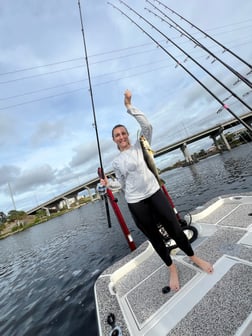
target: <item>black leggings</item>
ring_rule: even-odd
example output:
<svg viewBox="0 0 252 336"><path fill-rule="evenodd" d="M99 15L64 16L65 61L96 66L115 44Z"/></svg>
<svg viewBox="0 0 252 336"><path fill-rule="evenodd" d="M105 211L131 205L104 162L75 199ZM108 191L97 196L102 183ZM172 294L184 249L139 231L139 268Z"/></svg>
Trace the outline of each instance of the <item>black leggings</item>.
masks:
<svg viewBox="0 0 252 336"><path fill-rule="evenodd" d="M150 197L137 203L128 203L128 206L135 222L137 226L145 235L151 243L153 247L168 267L172 264L172 260L170 256L170 251L166 246L162 236L158 228L158 223L161 223L171 238L176 242L177 246L189 256L193 256L194 254L191 245L183 231L171 206L161 189Z"/></svg>

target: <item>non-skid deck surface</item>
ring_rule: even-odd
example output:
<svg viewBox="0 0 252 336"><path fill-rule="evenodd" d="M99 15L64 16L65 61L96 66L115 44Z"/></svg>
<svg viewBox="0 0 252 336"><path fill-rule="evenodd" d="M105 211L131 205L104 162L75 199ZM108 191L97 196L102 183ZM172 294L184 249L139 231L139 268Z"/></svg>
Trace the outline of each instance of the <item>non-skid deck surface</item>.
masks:
<svg viewBox="0 0 252 336"><path fill-rule="evenodd" d="M124 299L132 313L137 324L140 329L151 316L157 312L174 294L174 291L163 295L162 288L168 285L168 274L167 267L163 266L156 270L153 274L149 275L145 280L141 282L134 288L128 292ZM176 263L178 271L181 275L180 280L181 288L189 281L193 278L197 272L191 268L181 263L177 262Z"/></svg>
<svg viewBox="0 0 252 336"><path fill-rule="evenodd" d="M201 300L167 335L178 336L190 336L194 335L211 336L229 336L234 335L237 329L244 323L251 313L252 309L252 267L249 265L238 263L233 266L214 286ZM252 336L252 324L250 329L248 326L248 336Z"/></svg>
<svg viewBox="0 0 252 336"><path fill-rule="evenodd" d="M218 207L201 218L198 216L194 223L206 229L206 233L212 227L211 235L199 237L194 244L195 253L205 259L214 264L214 275L206 274L192 264L189 258L180 251L173 257L178 269L181 287L179 292L162 293L162 288L168 284L169 275L168 270L156 253L149 254L147 258L135 267L132 268L112 284L114 295L109 292L108 285L114 272L127 262L131 260L128 256L106 270L96 284L97 289L96 293L99 309L99 319L101 336L109 335L111 329L106 322L106 317L112 309L116 316L118 325L122 328L124 336L213 336L252 336L252 241L251 237L252 217L252 197L243 197L235 199L229 198ZM138 251L132 252L132 260L144 251L149 244L145 242Z"/></svg>
<svg viewBox="0 0 252 336"><path fill-rule="evenodd" d="M228 336L235 335L235 331L244 323L249 316L252 310L252 266L245 261L227 256L223 258L216 270L216 275L207 275L180 262L176 262L180 278L181 288L179 293L171 292L167 294L163 294L161 290L166 283L168 278L167 268L162 266L121 297L119 295L118 299L126 317L132 326L131 335L163 336L168 335L177 336L186 335L190 336L194 335L211 336ZM121 283L117 285L118 290L123 287L123 282L127 282L127 278L123 278ZM191 287L191 293L186 293L186 286ZM188 307L183 307L183 302L188 303ZM159 324L152 323L153 318Z"/></svg>

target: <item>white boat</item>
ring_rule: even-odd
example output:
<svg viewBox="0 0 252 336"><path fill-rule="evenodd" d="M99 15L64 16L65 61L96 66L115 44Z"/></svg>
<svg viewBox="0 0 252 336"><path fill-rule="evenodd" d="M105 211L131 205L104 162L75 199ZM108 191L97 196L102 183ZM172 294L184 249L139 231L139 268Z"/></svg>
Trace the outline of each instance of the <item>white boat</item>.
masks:
<svg viewBox="0 0 252 336"><path fill-rule="evenodd" d="M195 251L199 256L211 262L214 266L214 273L209 275L205 273L192 263L188 257L177 248L173 254L173 259L177 266L180 279L181 289L177 292L162 293L162 289L168 285L168 270L147 240L134 251L104 271L97 280L94 287L98 326L100 336L114 336L118 335L129 336L226 336L252 336L252 193L241 195L229 195L217 198L192 212L192 225L198 229L198 239L192 244Z"/></svg>

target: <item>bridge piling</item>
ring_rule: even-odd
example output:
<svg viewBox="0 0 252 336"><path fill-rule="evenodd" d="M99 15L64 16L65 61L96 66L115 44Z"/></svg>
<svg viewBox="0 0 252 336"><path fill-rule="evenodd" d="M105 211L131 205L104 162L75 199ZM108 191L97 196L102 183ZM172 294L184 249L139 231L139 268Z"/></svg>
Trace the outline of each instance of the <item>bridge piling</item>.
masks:
<svg viewBox="0 0 252 336"><path fill-rule="evenodd" d="M191 156L187 147L187 144L185 143L183 143L180 148L184 156L187 163L189 164L193 164L194 162Z"/></svg>

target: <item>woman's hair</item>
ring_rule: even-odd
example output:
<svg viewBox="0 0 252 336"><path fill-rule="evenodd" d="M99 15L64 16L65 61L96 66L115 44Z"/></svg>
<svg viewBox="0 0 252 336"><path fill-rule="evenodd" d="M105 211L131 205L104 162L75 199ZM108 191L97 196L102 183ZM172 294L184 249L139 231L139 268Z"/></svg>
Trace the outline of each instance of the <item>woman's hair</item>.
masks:
<svg viewBox="0 0 252 336"><path fill-rule="evenodd" d="M119 127L123 127L126 131L128 135L129 134L127 129L124 125L120 124L118 124L114 126L112 130L112 138L114 138L114 130Z"/></svg>

